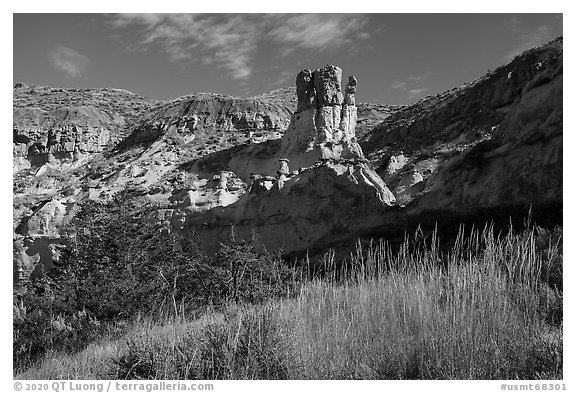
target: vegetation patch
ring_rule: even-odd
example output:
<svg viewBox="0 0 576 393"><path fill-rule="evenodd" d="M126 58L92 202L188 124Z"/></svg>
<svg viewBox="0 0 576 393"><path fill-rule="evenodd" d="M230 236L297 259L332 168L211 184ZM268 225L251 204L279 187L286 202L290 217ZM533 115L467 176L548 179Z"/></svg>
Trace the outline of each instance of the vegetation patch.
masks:
<svg viewBox="0 0 576 393"><path fill-rule="evenodd" d="M163 319L142 318L134 321L124 335L113 339L106 336L76 355L65 353L44 357L25 372L16 374L16 378L204 379L562 379L562 287L556 279L562 272L562 237L560 228L552 231L533 228L516 234L511 231L505 236L496 236L492 228L488 227L481 231L461 232L450 251L442 251L435 236L424 242L409 239L396 251L383 241L357 248L345 263L335 264L334 253L324 255L322 274L307 273L296 292L267 292L255 298L228 295L222 307L210 307L199 319L184 311L171 314ZM245 266L251 266L244 249L224 252L232 260L242 259ZM86 359L99 359L89 365Z"/></svg>

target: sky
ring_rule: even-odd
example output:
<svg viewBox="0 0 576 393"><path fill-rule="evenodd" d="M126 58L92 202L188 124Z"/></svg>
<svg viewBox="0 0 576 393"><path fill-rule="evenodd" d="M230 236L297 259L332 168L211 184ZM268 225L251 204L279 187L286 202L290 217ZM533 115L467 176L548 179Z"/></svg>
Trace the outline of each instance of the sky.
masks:
<svg viewBox="0 0 576 393"><path fill-rule="evenodd" d="M296 74L303 69L315 69L330 63L342 67L344 76L355 75L358 80L357 101L387 104L407 104L427 95L439 93L473 80L498 67L526 49L543 44L563 34L563 14L17 14L13 14L13 82L71 88L115 87L125 89L150 98L164 100L198 92L207 92L243 96L251 96L294 84Z"/></svg>

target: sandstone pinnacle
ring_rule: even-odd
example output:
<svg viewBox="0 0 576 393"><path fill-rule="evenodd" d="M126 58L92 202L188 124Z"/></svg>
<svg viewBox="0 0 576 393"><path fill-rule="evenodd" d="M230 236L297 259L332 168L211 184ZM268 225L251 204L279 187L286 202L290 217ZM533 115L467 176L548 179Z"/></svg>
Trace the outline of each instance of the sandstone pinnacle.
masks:
<svg viewBox="0 0 576 393"><path fill-rule="evenodd" d="M315 98L316 94L314 86L313 75L311 70L307 69L301 71L296 78L296 86L298 103L297 106L297 110L298 112L313 108L315 104Z"/></svg>
<svg viewBox="0 0 576 393"><path fill-rule="evenodd" d="M355 96L357 83L357 79L353 76L349 76L349 78L347 86L346 86L344 102L347 105L356 105Z"/></svg>
<svg viewBox="0 0 576 393"><path fill-rule="evenodd" d="M341 85L342 72L342 68L332 65L327 65L322 68L315 70L313 74L314 83L319 107L328 106L341 105L343 101L343 97Z"/></svg>
<svg viewBox="0 0 576 393"><path fill-rule="evenodd" d="M357 82L356 77L350 76L346 87L346 98L344 98L341 81L342 75L342 68L332 65L327 65L312 72L308 69L302 70L296 77L298 108L292 117L290 125L283 139L283 156L294 159L303 166L310 165L321 158L334 159L363 159L363 154L356 140L355 133L357 118L357 109L355 103L355 97Z"/></svg>

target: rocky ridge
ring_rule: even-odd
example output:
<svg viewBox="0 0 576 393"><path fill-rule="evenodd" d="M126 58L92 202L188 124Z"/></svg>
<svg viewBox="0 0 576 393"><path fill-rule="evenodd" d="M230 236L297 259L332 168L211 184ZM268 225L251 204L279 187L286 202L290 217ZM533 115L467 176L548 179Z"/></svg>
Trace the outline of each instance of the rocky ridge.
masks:
<svg viewBox="0 0 576 393"><path fill-rule="evenodd" d="M401 205L418 205L410 207L410 212L447 209L452 212L467 212L472 215L475 210L507 205L523 206L553 204L562 205L562 39L558 38L545 46L527 51L506 65L469 84L438 95L426 98L405 109L393 114L364 136L360 142L370 161L392 189Z"/></svg>
<svg viewBox="0 0 576 393"><path fill-rule="evenodd" d="M82 155L99 153L123 139L127 134L131 125L139 115L154 106L157 102L121 89L61 89L39 86L28 86L20 82L15 85L13 93L14 110L13 117L14 171L37 168L48 162L53 163L69 163L80 160Z"/></svg>

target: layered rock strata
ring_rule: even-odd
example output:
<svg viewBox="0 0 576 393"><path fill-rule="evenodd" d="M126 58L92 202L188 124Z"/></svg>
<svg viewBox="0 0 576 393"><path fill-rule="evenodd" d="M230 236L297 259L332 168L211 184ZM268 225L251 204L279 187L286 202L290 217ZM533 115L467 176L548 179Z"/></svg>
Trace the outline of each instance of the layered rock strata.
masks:
<svg viewBox="0 0 576 393"><path fill-rule="evenodd" d="M77 161L83 156L101 152L109 146L113 138L114 131L124 126L124 118L107 114L92 106L70 107L66 107L47 112L39 108L19 108L14 111L13 144L13 154L14 160L13 167L14 173L24 169L39 167L47 163L51 164L70 163Z"/></svg>
<svg viewBox="0 0 576 393"><path fill-rule="evenodd" d="M128 138L121 145L121 149L128 149L142 143L150 143L158 140L169 133L176 133L186 139L185 143L189 143L196 137L206 134L213 136L218 134L229 135L233 132L251 133L250 138L259 138L253 133L266 135L275 133L286 128L288 124L291 111L287 104L269 98L264 95L250 98L240 98L215 94L199 93L170 101L155 108L144 116Z"/></svg>

